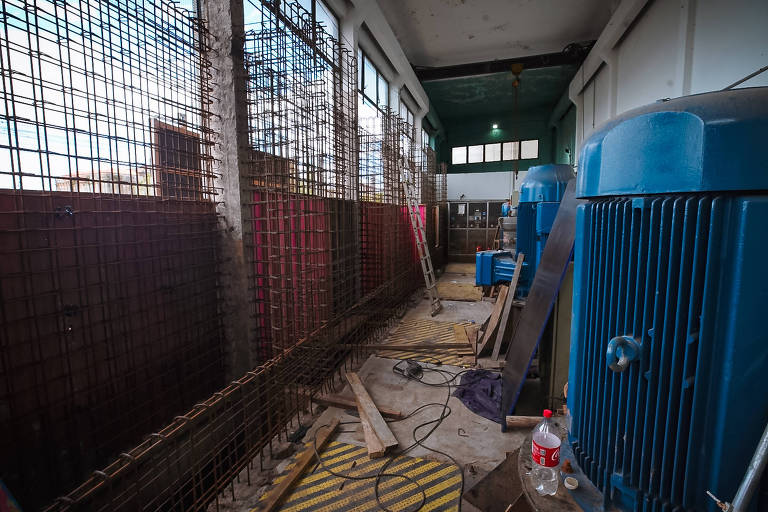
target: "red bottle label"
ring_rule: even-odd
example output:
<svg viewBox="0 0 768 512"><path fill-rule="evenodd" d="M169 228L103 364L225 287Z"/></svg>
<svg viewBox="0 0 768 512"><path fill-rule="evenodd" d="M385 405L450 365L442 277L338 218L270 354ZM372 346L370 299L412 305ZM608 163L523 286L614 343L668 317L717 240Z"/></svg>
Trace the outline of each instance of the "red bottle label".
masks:
<svg viewBox="0 0 768 512"><path fill-rule="evenodd" d="M532 441L532 457L533 461L542 466L549 467L555 467L559 465L560 457L560 447L552 448L546 448L539 445L534 441Z"/></svg>

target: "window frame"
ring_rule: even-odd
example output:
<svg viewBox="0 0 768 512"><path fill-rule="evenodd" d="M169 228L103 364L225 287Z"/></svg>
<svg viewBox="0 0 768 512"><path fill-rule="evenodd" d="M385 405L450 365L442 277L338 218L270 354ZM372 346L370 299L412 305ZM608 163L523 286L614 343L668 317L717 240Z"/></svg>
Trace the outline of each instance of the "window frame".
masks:
<svg viewBox="0 0 768 512"><path fill-rule="evenodd" d="M484 144L484 162L490 163L493 162L497 162L502 161L502 142L492 142ZM498 146L498 158L494 160L488 160L489 146Z"/></svg>
<svg viewBox="0 0 768 512"><path fill-rule="evenodd" d="M528 139L519 141L519 156L518 154L520 160L531 160L539 158L539 139ZM525 157L523 155L523 143L529 143L534 141L536 144L536 149L535 156Z"/></svg>
<svg viewBox="0 0 768 512"><path fill-rule="evenodd" d="M463 165L467 164L468 158L468 149L467 151L468 146L458 146L450 148L452 152L451 155L451 165ZM458 163L454 162L455 158L455 151L459 149L463 149L464 157L464 162L462 163Z"/></svg>
<svg viewBox="0 0 768 512"><path fill-rule="evenodd" d="M366 101L380 113L384 113L385 109L389 108L389 90L391 86L386 78L380 71L373 61L368 57L366 53L362 48L358 48L359 55L358 58L358 92L364 101ZM366 78L366 62L373 69L374 75L372 79L373 83L369 84L376 94L376 98L372 98L365 92ZM381 91L379 86L382 81L386 86L384 92L384 102L383 107L380 101L379 95Z"/></svg>
<svg viewBox="0 0 768 512"><path fill-rule="evenodd" d="M467 145L467 164L485 163L485 144L477 144L473 145ZM480 148L480 160L476 161L470 161L471 148Z"/></svg>
<svg viewBox="0 0 768 512"><path fill-rule="evenodd" d="M534 160L540 158L540 139L527 139L502 141L451 147L451 165L464 165L485 163L508 162L519 160ZM536 152L535 156L522 157L522 144L525 143L536 142ZM478 161L470 162L469 151L470 147L482 147L483 151L482 160ZM486 146L499 145L499 158L494 160L487 160L488 151ZM464 148L464 163L454 163L454 154L455 150ZM512 150L513 158L505 158L505 148L508 144L512 144Z"/></svg>

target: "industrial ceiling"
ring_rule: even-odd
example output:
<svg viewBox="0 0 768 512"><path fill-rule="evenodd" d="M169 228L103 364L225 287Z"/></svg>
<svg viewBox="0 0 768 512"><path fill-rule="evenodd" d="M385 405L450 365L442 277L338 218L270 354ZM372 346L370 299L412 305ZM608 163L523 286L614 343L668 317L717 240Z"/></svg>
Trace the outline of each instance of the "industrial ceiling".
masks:
<svg viewBox="0 0 768 512"><path fill-rule="evenodd" d="M423 85L441 119L460 118L493 114L503 111L512 111L514 99L513 74L509 72L446 80L426 81ZM518 108L520 112L554 106L567 87L577 68L576 64L524 70L520 77L520 88L518 98Z"/></svg>
<svg viewBox="0 0 768 512"><path fill-rule="evenodd" d="M380 5L408 58L414 67L436 67L559 52L570 43L596 39L609 19L616 0L379 0Z"/></svg>

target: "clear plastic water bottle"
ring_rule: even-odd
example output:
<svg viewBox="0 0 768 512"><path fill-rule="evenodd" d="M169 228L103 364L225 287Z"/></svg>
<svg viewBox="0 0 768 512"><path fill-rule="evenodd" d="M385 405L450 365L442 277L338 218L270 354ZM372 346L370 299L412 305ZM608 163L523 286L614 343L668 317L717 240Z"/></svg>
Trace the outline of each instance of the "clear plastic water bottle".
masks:
<svg viewBox="0 0 768 512"><path fill-rule="evenodd" d="M560 451L561 441L555 426L551 421L552 411L547 409L543 413L544 418L534 429L532 439L532 456L533 466L531 474L532 481L539 495L553 495L557 492L559 476Z"/></svg>

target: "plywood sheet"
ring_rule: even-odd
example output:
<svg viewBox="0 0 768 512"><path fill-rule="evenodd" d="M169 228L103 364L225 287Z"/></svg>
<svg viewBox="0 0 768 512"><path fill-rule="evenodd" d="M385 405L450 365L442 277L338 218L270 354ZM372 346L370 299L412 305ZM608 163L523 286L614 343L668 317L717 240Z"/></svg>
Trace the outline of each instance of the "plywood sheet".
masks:
<svg viewBox="0 0 768 512"><path fill-rule="evenodd" d="M410 345L418 345L422 347L427 344L434 344L434 349L426 351L421 348L417 351L406 351L382 350L378 356L397 359L411 359L426 362L434 362L439 361L444 364L448 364L460 366L471 366L475 363L474 349L463 331L466 327L473 326L468 322L456 323L425 320L405 320L392 331L383 344ZM466 343L466 348L457 348L456 344Z"/></svg>
<svg viewBox="0 0 768 512"><path fill-rule="evenodd" d="M474 301L478 301L482 299L482 288L476 286L472 283L453 282L449 280L448 281L445 276L437 282L437 286L438 294L441 300Z"/></svg>

